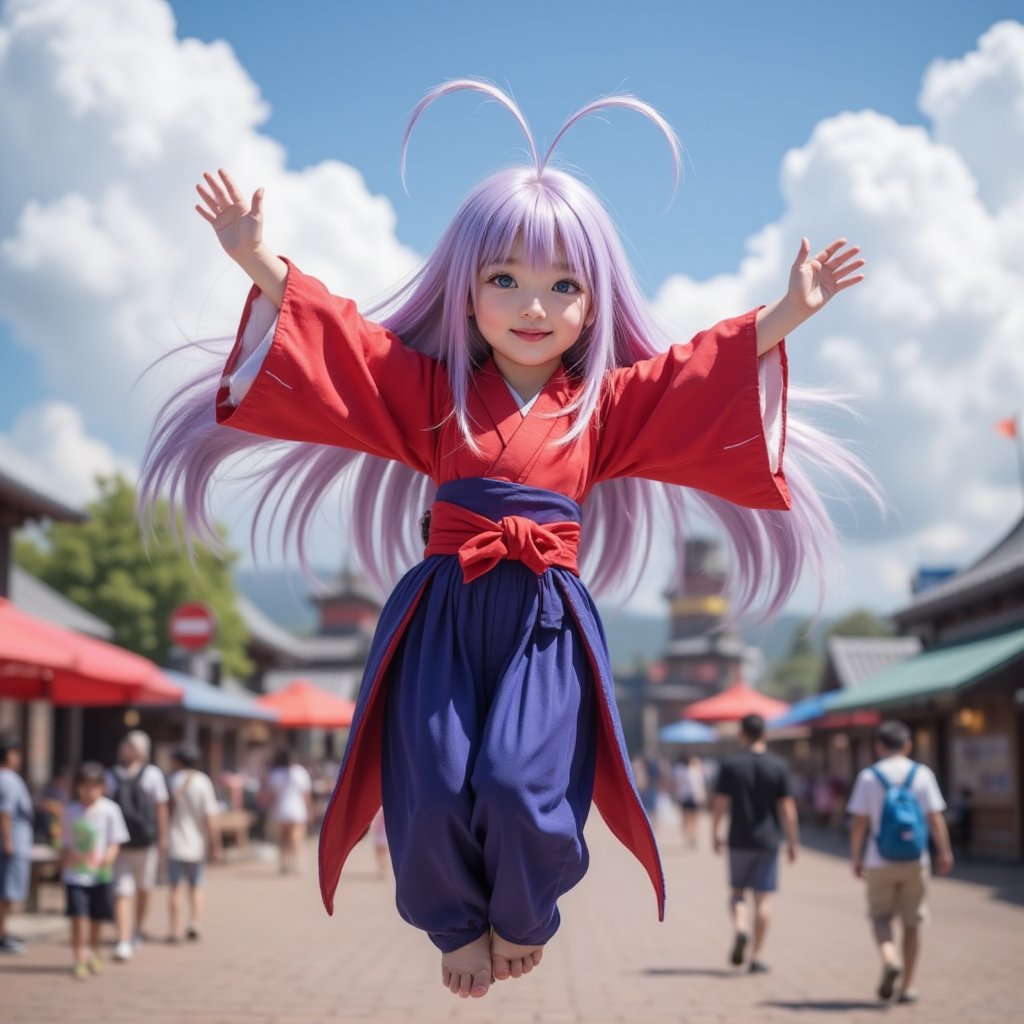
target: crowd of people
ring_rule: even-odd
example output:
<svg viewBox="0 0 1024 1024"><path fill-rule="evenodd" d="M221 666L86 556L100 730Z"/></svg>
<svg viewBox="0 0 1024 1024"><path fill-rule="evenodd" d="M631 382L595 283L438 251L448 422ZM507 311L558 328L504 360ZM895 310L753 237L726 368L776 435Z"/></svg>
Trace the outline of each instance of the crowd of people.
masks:
<svg viewBox="0 0 1024 1024"><path fill-rule="evenodd" d="M148 936L145 926L161 860L165 855L169 897L169 943L200 940L203 930L204 866L222 857L217 818L221 810L212 779L200 769L200 752L185 743L173 749L168 775L153 763L149 737L138 729L124 736L113 769L88 760L76 768L67 793L60 775L33 801L21 775L22 749L16 737L0 737L0 953L24 953L24 943L6 929L10 906L26 899L33 839L40 828L59 848L76 979L102 971L101 939L105 922L116 925L115 961L128 962ZM658 814L658 798L670 793L680 812L685 848L698 847L702 812L710 812L710 845L728 860L728 909L732 932L728 961L754 974L769 970L764 954L779 877L779 851L783 846L790 864L799 859L800 839L794 782L786 762L767 750L764 720L753 714L740 723L740 750L715 763L686 754L671 767L639 760L633 767L650 813ZM875 738L876 763L860 771L843 808L850 821L850 852L854 876L865 881L867 911L882 970L876 993L882 1001L915 1002L921 927L927 917L927 888L932 867L942 875L952 870L953 855L945 803L932 769L911 759L911 732L902 722L884 721ZM261 805L277 826L280 871L285 874L299 870L302 843L314 814L312 777L291 750L282 750L261 787ZM370 828L380 875L387 873L387 839L380 813ZM895 942L894 923L902 925L901 943Z"/></svg>
<svg viewBox="0 0 1024 1024"><path fill-rule="evenodd" d="M70 920L74 978L83 979L104 969L101 943L105 926L114 925L113 960L126 964L152 936L145 929L162 862L168 886L168 944L202 939L205 865L222 859L222 845L218 819L223 809L213 779L202 770L199 749L182 743L171 750L167 774L154 763L150 737L134 729L120 742L116 764L109 770L96 761L85 761L71 773L60 769L34 802L22 775L22 746L16 736L0 736L0 954L24 954L25 942L8 931L7 918L13 905L24 902L29 892L33 843L39 841L59 851L60 876L65 890L66 914ZM254 795L254 802L276 828L281 874L299 871L302 843L314 815L312 776L291 750L282 750Z"/></svg>

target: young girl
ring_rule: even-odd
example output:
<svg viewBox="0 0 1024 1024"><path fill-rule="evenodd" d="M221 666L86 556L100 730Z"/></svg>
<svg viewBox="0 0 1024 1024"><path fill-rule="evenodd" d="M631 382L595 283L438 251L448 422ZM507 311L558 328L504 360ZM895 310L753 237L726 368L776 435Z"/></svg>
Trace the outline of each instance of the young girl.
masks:
<svg viewBox="0 0 1024 1024"><path fill-rule="evenodd" d="M781 472L787 426L784 336L840 291L860 281L858 251L838 239L813 257L803 240L784 297L671 347L653 323L608 216L590 189L540 158L522 115L507 96L485 83L464 79L436 88L418 105L405 137L427 104L454 89L478 89L508 108L527 134L533 163L496 172L473 191L419 272L369 319L262 245L263 190L246 202L227 173L207 174L197 209L254 283L224 376L196 379L163 408L148 451L141 495L145 506L167 489L192 530L213 539L206 502L214 470L223 460L271 438L302 442L259 470L278 506L288 501L288 532L300 542L323 491L340 476L353 509L351 532L364 567L379 583L392 583L413 561L422 525L425 558L403 576L385 607L369 657L349 743L320 836L320 889L330 912L343 863L383 802L400 912L441 950L442 983L459 996L483 996L493 980L529 974L559 924L557 899L584 876L589 858L582 831L592 799L616 836L638 857L650 875L663 915L664 887L655 841L632 782L614 700L611 664L595 605L580 578L580 561L597 592L621 583L646 555L654 511L667 511L680 543L683 516L696 507L716 519L730 538L740 611L764 593L770 612L782 607L806 562L818 567L831 525L818 497L788 460L789 484ZM818 466L870 489L865 469L824 435L789 421L788 451L804 449ZM654 120L671 144L678 177L679 145L669 126L647 104L615 96L584 108L564 126L601 107L628 107Z"/></svg>

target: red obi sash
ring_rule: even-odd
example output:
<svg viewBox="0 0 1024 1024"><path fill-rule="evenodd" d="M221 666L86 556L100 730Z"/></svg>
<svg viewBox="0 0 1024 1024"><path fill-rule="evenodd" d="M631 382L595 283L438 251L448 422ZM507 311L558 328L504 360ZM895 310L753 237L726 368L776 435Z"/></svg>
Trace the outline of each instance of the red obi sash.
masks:
<svg viewBox="0 0 1024 1024"><path fill-rule="evenodd" d="M468 583L488 572L504 559L520 561L539 576L549 567L558 566L579 574L577 558L581 526L573 522L538 523L526 517L516 515L506 516L496 522L456 504L437 500L431 508L429 542L424 555L457 555L463 570L464 581Z"/></svg>

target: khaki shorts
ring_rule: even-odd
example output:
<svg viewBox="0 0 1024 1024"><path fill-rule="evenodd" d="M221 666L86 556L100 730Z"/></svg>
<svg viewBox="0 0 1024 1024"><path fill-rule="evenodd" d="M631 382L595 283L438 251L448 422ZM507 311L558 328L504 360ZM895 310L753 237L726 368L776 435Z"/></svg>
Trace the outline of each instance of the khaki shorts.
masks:
<svg viewBox="0 0 1024 1024"><path fill-rule="evenodd" d="M118 855L114 868L114 892L117 897L132 896L138 891L148 891L155 888L159 863L159 848L155 845L147 848L122 848Z"/></svg>
<svg viewBox="0 0 1024 1024"><path fill-rule="evenodd" d="M869 918L889 919L899 916L905 926L916 927L927 919L926 895L927 891L928 868L917 861L907 863L889 864L865 870Z"/></svg>

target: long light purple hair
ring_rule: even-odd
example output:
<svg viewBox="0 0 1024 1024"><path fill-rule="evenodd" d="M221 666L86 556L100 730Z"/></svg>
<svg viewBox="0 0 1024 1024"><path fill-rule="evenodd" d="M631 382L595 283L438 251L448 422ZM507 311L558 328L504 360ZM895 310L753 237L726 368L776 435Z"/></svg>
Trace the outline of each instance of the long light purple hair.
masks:
<svg viewBox="0 0 1024 1024"><path fill-rule="evenodd" d="M657 326L633 277L615 227L594 193L574 176L548 166L563 133L584 116L611 107L627 108L652 120L669 143L677 183L681 165L679 142L670 126L652 107L630 96L612 96L587 105L567 120L542 158L522 113L510 98L491 84L466 78L444 84L429 92L412 113L402 146L402 178L410 133L425 108L441 96L463 89L478 90L510 110L526 135L533 163L500 171L484 180L463 203L436 248L412 278L367 313L401 337L405 345L441 361L447 368L454 400L452 413L468 445L476 447L466 403L472 375L490 351L466 310L467 297L475 302L479 268L506 259L520 238L526 259L535 266L551 265L560 251L591 294L591 321L563 362L581 384L577 398L565 410L575 418L561 445L578 437L594 415L607 372L663 352L671 342ZM384 592L422 555L417 521L434 498L434 482L400 464L346 450L309 444L284 445L215 424L214 397L221 376L213 369L188 382L160 410L146 451L140 489L142 518L150 517L161 492L169 496L173 525L180 510L186 538L219 545L209 506L210 492L221 464L246 452L263 451L266 455L246 475L259 492L251 540L255 549L258 528L284 517L283 542L308 570L307 535L321 500L334 484L341 483L342 515L350 528L356 559ZM780 611L807 567L821 583L836 532L809 473L878 496L874 480L864 464L826 433L787 417L786 472L794 503L791 512L748 510L701 492L651 481L624 478L596 485L585 503L581 571L595 595L630 593L647 564L656 517L662 515L670 527L680 565L688 526L695 514L719 527L729 550L730 594L735 616L759 606L765 618ZM792 397L835 408L836 396L791 390Z"/></svg>

